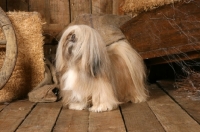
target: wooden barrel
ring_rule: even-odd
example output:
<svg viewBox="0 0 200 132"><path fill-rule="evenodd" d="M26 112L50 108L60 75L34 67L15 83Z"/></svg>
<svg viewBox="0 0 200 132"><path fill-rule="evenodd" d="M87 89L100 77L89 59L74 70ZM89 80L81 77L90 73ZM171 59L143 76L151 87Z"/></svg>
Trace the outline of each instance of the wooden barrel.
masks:
<svg viewBox="0 0 200 132"><path fill-rule="evenodd" d="M14 69L16 63L17 55L17 46L15 33L14 31L11 23L4 11L3 11L1 7L0 8L0 26L2 29L4 33L6 40L4 40L0 41L0 44L6 44L6 54L4 62L0 70L0 91L9 79Z"/></svg>

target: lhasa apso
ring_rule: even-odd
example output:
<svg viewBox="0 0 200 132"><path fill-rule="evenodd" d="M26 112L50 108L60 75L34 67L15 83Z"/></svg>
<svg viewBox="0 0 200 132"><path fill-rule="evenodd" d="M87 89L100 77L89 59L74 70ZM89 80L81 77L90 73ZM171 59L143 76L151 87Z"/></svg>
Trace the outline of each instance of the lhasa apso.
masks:
<svg viewBox="0 0 200 132"><path fill-rule="evenodd" d="M59 75L60 85L61 89L61 93L63 104L68 106L69 109L82 110L92 106L88 109L93 112L99 112L112 110L116 108L121 103L130 101L136 103L146 101L147 96L147 92L145 86L145 82L146 76L145 71L145 67L142 59L139 55L129 44L126 40L120 40L109 45L106 45L99 33L94 29L88 26L84 25L75 25L67 28L62 35L58 45L56 56L56 69Z"/></svg>

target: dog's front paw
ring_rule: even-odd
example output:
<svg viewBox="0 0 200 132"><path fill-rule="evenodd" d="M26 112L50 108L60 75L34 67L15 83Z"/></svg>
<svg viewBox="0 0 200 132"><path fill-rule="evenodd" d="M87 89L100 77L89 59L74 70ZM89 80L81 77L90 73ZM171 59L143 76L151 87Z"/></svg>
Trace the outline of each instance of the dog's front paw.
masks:
<svg viewBox="0 0 200 132"><path fill-rule="evenodd" d="M91 106L93 107L89 108L89 111L94 112L98 112L109 111L114 109L118 106L114 106L107 104L101 104L97 106Z"/></svg>
<svg viewBox="0 0 200 132"><path fill-rule="evenodd" d="M69 109L77 110L81 110L86 109L86 105L81 103L70 103L69 105Z"/></svg>

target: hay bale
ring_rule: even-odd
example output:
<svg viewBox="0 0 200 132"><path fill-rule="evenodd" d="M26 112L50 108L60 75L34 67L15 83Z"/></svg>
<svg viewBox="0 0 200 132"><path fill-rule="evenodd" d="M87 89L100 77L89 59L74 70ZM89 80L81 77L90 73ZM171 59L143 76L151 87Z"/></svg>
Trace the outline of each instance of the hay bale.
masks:
<svg viewBox="0 0 200 132"><path fill-rule="evenodd" d="M146 11L151 10L164 5L171 4L176 2L185 1L183 0L125 0L123 6L122 5L122 10L126 13L130 13L130 12L134 14L134 15L139 13L143 11Z"/></svg>
<svg viewBox="0 0 200 132"><path fill-rule="evenodd" d="M45 71L43 59L44 58L43 47L44 41L43 43L42 28L42 23L41 18L39 13L35 12L8 12L7 14L12 23L15 30L17 41L18 48L18 52L17 61L13 72L9 80L0 92L0 102L12 101L13 100L22 98L27 96L27 93L40 82L43 80L44 76L44 71ZM2 66L5 56L5 47L0 46L0 67ZM1 30L0 32L0 40L5 40L5 38Z"/></svg>

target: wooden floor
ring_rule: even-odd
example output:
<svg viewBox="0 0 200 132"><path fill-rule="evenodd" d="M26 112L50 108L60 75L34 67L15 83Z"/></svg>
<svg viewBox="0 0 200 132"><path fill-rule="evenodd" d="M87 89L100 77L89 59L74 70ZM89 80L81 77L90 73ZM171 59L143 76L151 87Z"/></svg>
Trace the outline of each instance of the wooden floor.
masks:
<svg viewBox="0 0 200 132"><path fill-rule="evenodd" d="M33 103L26 100L22 100L18 101L8 104L0 104L0 132L67 132L135 132L200 132L200 95L195 97L194 97L188 93L179 93L174 90L172 83L164 81L149 86L150 92L150 97L148 101L144 103L138 104L133 104L129 103L121 105L118 109L109 112L97 113L88 112L87 110L81 111L67 110L69 109L64 108L60 102L52 103Z"/></svg>

